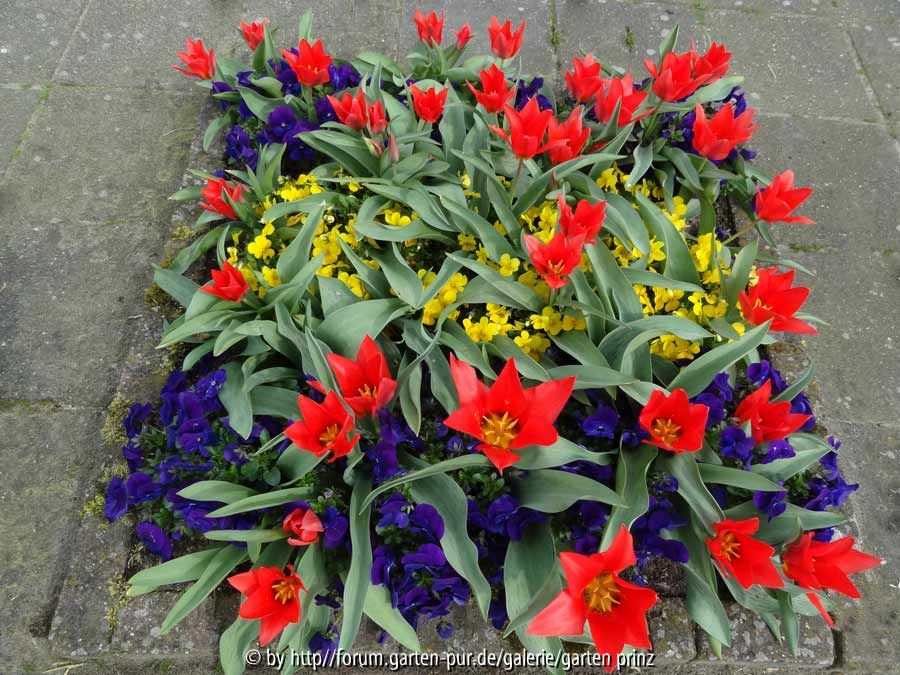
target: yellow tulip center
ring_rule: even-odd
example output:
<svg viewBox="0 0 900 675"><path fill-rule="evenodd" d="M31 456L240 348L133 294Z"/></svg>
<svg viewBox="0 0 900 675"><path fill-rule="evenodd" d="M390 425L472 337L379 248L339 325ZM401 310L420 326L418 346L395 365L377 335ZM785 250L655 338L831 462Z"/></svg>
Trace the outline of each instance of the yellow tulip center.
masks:
<svg viewBox="0 0 900 675"><path fill-rule="evenodd" d="M720 552L722 556L728 560L731 560L740 557L740 543L734 533L730 532L726 532L721 538L720 543Z"/></svg>
<svg viewBox="0 0 900 675"><path fill-rule="evenodd" d="M674 445L680 436L681 431L681 427L672 420L668 418L656 418L651 425L651 431L653 436L657 439L668 445Z"/></svg>
<svg viewBox="0 0 900 675"><path fill-rule="evenodd" d="M334 442L338 438L340 431L338 424L332 424L327 427L319 437L320 442L324 445L328 445Z"/></svg>
<svg viewBox="0 0 900 675"><path fill-rule="evenodd" d="M272 587L275 599L282 604L285 604L296 597L297 593L297 583L289 579L283 579L274 583Z"/></svg>
<svg viewBox="0 0 900 675"><path fill-rule="evenodd" d="M508 412L504 412L502 416L496 413L492 413L483 417L481 427L485 442L493 446L501 448L508 448L516 437L518 433L517 427L518 423L517 419L510 416Z"/></svg>
<svg viewBox="0 0 900 675"><path fill-rule="evenodd" d="M376 385L376 387L371 387L368 383L359 388L357 392L359 396L373 398L377 398L378 389Z"/></svg>
<svg viewBox="0 0 900 675"><path fill-rule="evenodd" d="M590 582L585 588L583 592L583 599L588 608L597 613L608 613L616 605L620 603L621 590L619 587L613 574L606 572L599 575Z"/></svg>

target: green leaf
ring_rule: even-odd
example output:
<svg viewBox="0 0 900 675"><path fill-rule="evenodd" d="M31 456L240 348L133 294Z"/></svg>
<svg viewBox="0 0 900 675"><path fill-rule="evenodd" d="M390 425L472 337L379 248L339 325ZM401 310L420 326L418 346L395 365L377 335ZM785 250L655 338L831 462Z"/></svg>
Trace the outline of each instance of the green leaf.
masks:
<svg viewBox="0 0 900 675"><path fill-rule="evenodd" d="M660 241L664 243L664 249L666 256L664 267L665 274L675 279L697 285L701 284L697 271L684 238L660 208L640 191L636 191L634 195L639 207L640 213L650 232Z"/></svg>
<svg viewBox="0 0 900 675"><path fill-rule="evenodd" d="M133 596L153 591L160 586L197 580L211 562L226 547L216 546L197 552L184 555L138 572L131 577L128 582L130 587L127 594ZM140 592L131 592L139 588Z"/></svg>
<svg viewBox="0 0 900 675"><path fill-rule="evenodd" d="M552 446L531 446L521 449L520 453L522 457L515 464L515 468L529 471L556 467L576 461L585 461L599 465L606 465L612 462L614 453L600 453L590 451L560 436Z"/></svg>
<svg viewBox="0 0 900 675"><path fill-rule="evenodd" d="M237 89L246 105L256 117L265 122L274 109L283 103L282 99L275 99L266 97L247 87L238 86Z"/></svg>
<svg viewBox="0 0 900 675"><path fill-rule="evenodd" d="M725 485L753 491L761 491L776 492L783 491L783 487L754 472L742 469L704 463L698 463L700 475L704 483L709 483Z"/></svg>
<svg viewBox="0 0 900 675"><path fill-rule="evenodd" d="M364 609L365 600L371 585L370 579L372 563L370 524L370 510L360 504L371 490L371 478L360 475L353 487L349 509L351 548L352 552L350 566L345 583L343 599L343 617L339 641L339 650L348 650L352 647L358 632Z"/></svg>
<svg viewBox="0 0 900 675"><path fill-rule="evenodd" d="M632 188L639 183L639 182L650 168L653 160L653 150L652 145L637 145L633 152L633 165L629 175L628 181L625 185L626 190Z"/></svg>
<svg viewBox="0 0 900 675"><path fill-rule="evenodd" d="M448 562L471 586L483 618L487 619L491 598L491 587L480 568L477 548L469 537L467 529L468 498L455 480L445 474L441 473L419 479L410 485L410 494L416 503L433 505L443 520L445 527L440 543ZM403 463L423 470L427 468L426 463L406 454L403 458Z"/></svg>
<svg viewBox="0 0 900 675"><path fill-rule="evenodd" d="M390 245L380 250L372 250L371 255L379 264L382 272L390 285L400 299L410 306L416 307L423 291L422 284L416 272L412 270L399 253L396 245L393 241Z"/></svg>
<svg viewBox="0 0 900 675"><path fill-rule="evenodd" d="M295 481L301 478L318 465L325 457L319 457L307 451L302 450L293 445L286 447L278 460L277 465L283 476L289 482Z"/></svg>
<svg viewBox="0 0 900 675"><path fill-rule="evenodd" d="M200 286L191 280L172 270L153 265L154 271L154 282L165 292L185 308L189 305L195 293L199 290Z"/></svg>
<svg viewBox="0 0 900 675"><path fill-rule="evenodd" d="M790 436L789 441L796 454L792 457L776 460L766 464L758 464L751 466L751 471L755 474L762 476L774 481L784 481L802 472L816 463L821 457L835 450L832 446L814 434L803 434L797 433Z"/></svg>
<svg viewBox="0 0 900 675"><path fill-rule="evenodd" d="M620 497L605 485L587 477L563 471L547 470L538 470L530 472L515 482L514 492L522 506L546 513L558 513L568 508L577 501L586 500L621 506L625 505Z"/></svg>
<svg viewBox="0 0 900 675"><path fill-rule="evenodd" d="M724 296L729 308L737 308L739 293L747 287L750 272L757 258L758 240L754 239L739 252L735 257L730 275L724 278Z"/></svg>
<svg viewBox="0 0 900 675"><path fill-rule="evenodd" d="M775 593L777 597L781 616L781 624L782 628L788 648L792 655L796 656L798 652L799 634L799 622L793 607L791 595L787 592L776 589Z"/></svg>
<svg viewBox="0 0 900 675"><path fill-rule="evenodd" d="M398 395L405 420L415 434L419 433L422 419L421 400L422 371L420 363L416 363L410 370L399 386Z"/></svg>
<svg viewBox="0 0 900 675"><path fill-rule="evenodd" d="M648 510L649 502L649 494L646 482L647 473L651 464L657 455L657 448L644 444L635 449L622 449L616 471L616 492L626 504L625 506L614 506L610 513L601 543L601 549L607 549L623 524L627 528Z"/></svg>
<svg viewBox="0 0 900 675"><path fill-rule="evenodd" d="M361 508L367 508L380 495L404 485L432 476L466 468L479 467L487 467L492 466L487 457L481 454L469 454L442 461L408 473L402 476L386 481L368 495L361 504Z"/></svg>
<svg viewBox="0 0 900 675"><path fill-rule="evenodd" d="M636 379L617 370L600 366L582 365L570 365L551 368L548 372L552 379L559 379L575 375L576 379L574 386L575 390L605 388L634 383Z"/></svg>
<svg viewBox="0 0 900 675"><path fill-rule="evenodd" d="M245 672L247 650L258 636L259 624L258 620L248 620L238 617L221 635L219 641L219 660L225 675L240 675Z"/></svg>
<svg viewBox="0 0 900 675"><path fill-rule="evenodd" d="M181 622L185 617L205 600L233 570L238 565L246 559L247 555L242 549L232 546L220 548L216 555L209 562L196 582L181 595L164 620L160 629L160 634L166 634Z"/></svg>
<svg viewBox="0 0 900 675"><path fill-rule="evenodd" d="M194 501L214 501L229 504L244 498L257 494L255 490L246 486L219 480L207 480L194 483L177 492L180 497Z"/></svg>
<svg viewBox="0 0 900 675"><path fill-rule="evenodd" d="M616 306L619 319L624 322L633 321L644 317L641 304L631 284L625 276L612 253L603 243L598 241L595 245L589 245L585 247L591 264L597 287L607 294Z"/></svg>
<svg viewBox="0 0 900 675"><path fill-rule="evenodd" d="M690 292L705 292L705 290L699 285L677 280L648 270L643 270L629 267L621 269L629 283L654 287L659 287Z"/></svg>
<svg viewBox="0 0 900 675"><path fill-rule="evenodd" d="M275 529L228 530L211 530L203 534L208 539L218 541L239 541L251 543L263 543L277 541L287 537L289 534L279 527Z"/></svg>
<svg viewBox="0 0 900 675"><path fill-rule="evenodd" d="M415 630L404 618L397 608L392 606L389 590L383 585L371 585L365 598L364 613L408 650L415 652L421 651L421 647Z"/></svg>
<svg viewBox="0 0 900 675"><path fill-rule="evenodd" d="M337 310L325 318L318 328L317 336L328 344L336 351L348 357L354 356L365 335L378 336L391 321L409 312L409 307L400 299L390 298L364 301Z"/></svg>
<svg viewBox="0 0 900 675"><path fill-rule="evenodd" d="M684 500L708 532L713 533L712 525L724 519L723 511L705 485L696 460L691 453L677 453L663 459L661 463L663 468L678 481L678 493Z"/></svg>
<svg viewBox="0 0 900 675"><path fill-rule="evenodd" d="M243 439L249 438L253 424L253 411L249 395L243 389L243 375L240 366L237 362L230 362L224 366L226 373L226 380L219 392L219 398L229 415L229 424L236 433Z"/></svg>
<svg viewBox="0 0 900 675"><path fill-rule="evenodd" d="M726 344L717 346L691 363L683 369L670 384L669 388L673 390L680 387L685 389L689 397L696 396L706 388L716 375L740 359L755 351L767 334L770 321L754 328L738 339Z"/></svg>
<svg viewBox="0 0 900 675"><path fill-rule="evenodd" d="M309 498L311 494L311 488L305 487L289 488L256 495L242 499L215 510L208 514L209 517L216 518L277 506L294 501Z"/></svg>
<svg viewBox="0 0 900 675"><path fill-rule="evenodd" d="M318 207L314 207L309 213L300 235L296 236L284 250L279 254L276 269L282 284L288 284L298 275L303 268L309 264L311 237L302 235L315 232L317 224L321 221L325 203L321 203Z"/></svg>
<svg viewBox="0 0 900 675"><path fill-rule="evenodd" d="M250 391L251 404L255 414L271 416L287 420L296 420L300 417L297 400L298 395L296 391L279 387L269 386L257 386Z"/></svg>
<svg viewBox="0 0 900 675"><path fill-rule="evenodd" d="M455 253L451 253L447 255L474 272L482 279L502 294L514 301L520 306L535 312L540 312L543 306L543 301L536 293L513 278L502 276L499 272L488 266L477 261Z"/></svg>
<svg viewBox="0 0 900 675"><path fill-rule="evenodd" d="M791 401L807 387L812 378L814 370L814 363L810 359L810 364L801 376L792 382L792 384L783 391L770 399L774 402Z"/></svg>

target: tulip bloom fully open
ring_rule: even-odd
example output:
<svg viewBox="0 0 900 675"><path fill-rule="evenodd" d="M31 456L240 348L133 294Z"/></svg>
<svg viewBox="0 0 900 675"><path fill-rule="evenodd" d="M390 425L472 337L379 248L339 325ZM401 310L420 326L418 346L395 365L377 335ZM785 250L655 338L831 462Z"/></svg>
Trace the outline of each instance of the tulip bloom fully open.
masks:
<svg viewBox="0 0 900 675"><path fill-rule="evenodd" d="M808 531L796 541L786 547L782 555L782 568L787 577L802 587L812 591L830 589L855 599L861 598L858 588L850 579L849 575L867 570L883 563L881 559L853 548L855 543L854 537L849 536L830 542L821 542L813 539L814 533ZM834 623L815 593L809 593L807 596L820 612L830 627Z"/></svg>
<svg viewBox="0 0 900 675"><path fill-rule="evenodd" d="M306 546L318 541L324 529L320 519L312 509L296 508L284 518L282 525L283 530L293 535L287 539L288 544L295 546Z"/></svg>
<svg viewBox="0 0 900 675"><path fill-rule="evenodd" d="M232 204L227 201L226 197L233 202L241 202L243 198L243 185L239 183L230 184L223 178L212 177L207 179L207 183L201 190L201 197L200 208L233 219L237 219L237 215Z"/></svg>
<svg viewBox="0 0 900 675"><path fill-rule="evenodd" d="M800 204L804 202L813 192L813 187L794 187L794 174L792 170L787 170L774 177L769 186L758 190L755 197L754 204L757 217L762 220L769 222L780 222L802 224L812 224L816 222L806 217L792 214Z"/></svg>
<svg viewBox="0 0 900 675"><path fill-rule="evenodd" d="M222 266L221 270L211 270L212 281L200 288L205 292L225 300L233 302L240 302L248 290L249 286L242 273L233 266L229 262L225 261Z"/></svg>
<svg viewBox="0 0 900 675"><path fill-rule="evenodd" d="M603 83L601 76L601 64L595 60L592 54L587 54L583 59L573 58L571 71L567 70L565 74L566 88L579 103L586 103L590 101L601 87Z"/></svg>
<svg viewBox="0 0 900 675"><path fill-rule="evenodd" d="M392 379L389 367L383 353L372 339L367 334L358 348L355 361L334 353L329 354L327 358L330 367L333 372L343 398L357 416L373 415L393 398L397 385L396 380Z"/></svg>
<svg viewBox="0 0 900 675"><path fill-rule="evenodd" d="M751 536L758 531L759 523L758 517L738 521L727 519L713 524L714 538L707 538L707 547L725 577L733 576L744 589L756 584L770 588L782 588L784 583L772 559L774 548Z"/></svg>
<svg viewBox="0 0 900 675"><path fill-rule="evenodd" d="M481 70L479 75L481 86L481 90L476 89L470 82L466 83L476 100L490 113L497 113L503 109L515 92L515 88L508 86L505 72L493 64L490 68Z"/></svg>
<svg viewBox="0 0 900 675"><path fill-rule="evenodd" d="M414 19L419 38L425 45L432 46L439 46L442 41L442 33L446 14L442 11L439 17L433 10L427 15L417 8Z"/></svg>
<svg viewBox="0 0 900 675"><path fill-rule="evenodd" d="M583 199L578 202L574 211L567 203L564 196L560 194L557 201L558 205L560 229L566 237L571 238L582 236L586 244L594 244L605 219L606 201L601 201L593 204L587 200Z"/></svg>
<svg viewBox="0 0 900 675"><path fill-rule="evenodd" d="M690 50L680 54L669 52L664 56L660 67L650 59L645 60L645 66L653 79L652 90L663 101L672 102L681 100L691 95L702 85L710 81L713 77L713 73L705 67L702 73L695 68L699 57L693 46Z"/></svg>
<svg viewBox="0 0 900 675"><path fill-rule="evenodd" d="M490 127L497 135L507 142L515 155L521 159L529 159L549 149L550 145L545 143L545 136L553 114L552 110L541 110L536 97L532 97L522 109L518 111L507 104L504 108L504 114L509 126L509 132L494 126Z"/></svg>
<svg viewBox="0 0 900 675"><path fill-rule="evenodd" d="M355 96L345 92L340 98L330 95L327 97L336 115L341 122L353 129L358 130L366 128L368 121L368 104L363 89L359 88Z"/></svg>
<svg viewBox="0 0 900 675"><path fill-rule="evenodd" d="M445 88L438 92L436 88L432 87L425 91L423 91L414 85L410 87L413 100L413 107L418 117L432 124L436 123L441 117L449 90Z"/></svg>
<svg viewBox="0 0 900 675"><path fill-rule="evenodd" d="M533 266L544 281L553 289L560 289L569 283L569 276L580 263L582 251L584 247L584 236L577 236L570 238L561 232L557 232L549 242L545 243L533 235L525 235L525 244Z"/></svg>
<svg viewBox="0 0 900 675"><path fill-rule="evenodd" d="M763 385L743 399L736 409L735 416L743 423L749 422L754 442L759 443L783 439L796 431L809 420L810 415L791 412L791 403L787 401L774 403L770 401L771 397L771 379L767 379Z"/></svg>
<svg viewBox="0 0 900 675"><path fill-rule="evenodd" d="M817 329L808 323L794 316L808 298L810 289L800 286L793 286L795 274L793 270L779 274L775 268L760 268L757 272L757 281L754 285L739 293L739 301L743 317L752 325L760 325L771 319L770 330L802 334L817 334Z"/></svg>
<svg viewBox="0 0 900 675"><path fill-rule="evenodd" d="M298 43L297 52L281 49L282 56L295 74L302 85L309 87L324 84L330 81L329 67L332 62L332 57L326 52L320 38L312 46L305 38Z"/></svg>
<svg viewBox="0 0 900 675"><path fill-rule="evenodd" d="M268 22L268 18L261 21L248 23L242 21L240 24L240 29L249 48L255 51L259 44L264 40L265 34L265 26Z"/></svg>
<svg viewBox="0 0 900 675"><path fill-rule="evenodd" d="M508 19L502 26L495 15L491 19L488 29L492 52L500 59L506 59L514 57L518 52L521 47L523 35L527 23L523 21L515 31L512 30L512 22Z"/></svg>
<svg viewBox="0 0 900 675"><path fill-rule="evenodd" d="M638 115L635 115L636 111L648 96L646 91L635 90L631 74L627 74L621 77L603 80L601 88L597 92L594 107L595 114L600 122L608 124L618 105L619 111L616 124L621 127L633 122L642 119L650 114L653 110L649 109Z"/></svg>
<svg viewBox="0 0 900 675"><path fill-rule="evenodd" d="M565 122L559 123L555 117L550 117L547 136L549 145L548 155L552 164L556 165L579 156L590 134L590 129L583 126L581 106L577 106L570 113Z"/></svg>
<svg viewBox="0 0 900 675"><path fill-rule="evenodd" d="M710 160L719 161L725 159L738 144L748 141L758 127L752 122L756 110L748 109L738 115L734 116L734 105L726 103L708 120L702 105L697 104L695 108L695 120L693 126L692 147L702 156Z"/></svg>
<svg viewBox="0 0 900 675"><path fill-rule="evenodd" d="M560 561L566 580L566 588L546 607L533 618L526 632L538 636L581 636L586 622L598 653L609 657L606 669L610 672L616 668L617 658L626 644L641 649L651 649L646 613L657 601L657 592L622 579L618 574L636 562L632 536L623 524L609 548L602 552L589 555L568 552L560 553Z"/></svg>
<svg viewBox="0 0 900 675"><path fill-rule="evenodd" d="M292 565L287 565L287 574L277 567L259 567L228 578L228 583L246 597L239 610L239 616L247 620L260 619L259 646L266 646L290 624L299 622L301 615L299 595L301 591L305 591L302 580L295 574Z"/></svg>
<svg viewBox="0 0 900 675"><path fill-rule="evenodd" d="M331 452L329 463L349 454L359 439L358 435L351 435L355 427L353 418L346 410L335 392L329 390L323 402L319 403L308 397L302 395L298 397L298 405L302 419L290 425L284 433L298 448L308 451L319 457Z"/></svg>
<svg viewBox="0 0 900 675"><path fill-rule="evenodd" d="M196 77L202 80L211 80L214 76L216 65L215 53L213 49L206 50L202 40L186 40L186 51L176 53L184 65L183 66L173 65L172 67L189 77Z"/></svg>
<svg viewBox="0 0 900 675"><path fill-rule="evenodd" d="M493 384L489 387L478 379L474 367L450 355L450 371L458 393L460 407L444 420L445 426L479 439L478 450L484 453L500 473L521 458L515 451L533 445L547 446L557 442L558 434L554 424L573 390L575 377L548 381L531 388L523 388L513 358L509 359Z"/></svg>
<svg viewBox="0 0 900 675"><path fill-rule="evenodd" d="M639 419L640 426L651 436L646 442L673 453L694 452L702 448L709 408L702 404L691 404L684 389L678 388L668 395L660 390L654 390L640 414Z"/></svg>

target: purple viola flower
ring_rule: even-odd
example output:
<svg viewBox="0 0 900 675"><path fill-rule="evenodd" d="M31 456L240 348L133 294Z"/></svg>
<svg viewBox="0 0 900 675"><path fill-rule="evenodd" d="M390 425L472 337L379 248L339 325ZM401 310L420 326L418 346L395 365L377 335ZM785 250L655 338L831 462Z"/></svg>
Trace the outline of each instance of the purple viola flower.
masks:
<svg viewBox="0 0 900 675"><path fill-rule="evenodd" d="M503 599L497 598L492 598L489 607L488 617L495 629L500 630L505 626L508 620L508 616L504 600Z"/></svg>
<svg viewBox="0 0 900 675"><path fill-rule="evenodd" d="M544 83L543 77L534 77L529 84L523 80L519 80L516 89L515 109L520 110L533 98L537 97L538 106L542 110L552 110L553 106L547 97L540 93Z"/></svg>
<svg viewBox="0 0 900 675"><path fill-rule="evenodd" d="M447 621L440 621L436 627L436 631L439 637L445 640L449 639L454 634L454 628L453 624Z"/></svg>
<svg viewBox="0 0 900 675"><path fill-rule="evenodd" d="M142 448L131 439L129 442L122 446L121 450L123 458L127 461L130 474L138 470L143 459Z"/></svg>
<svg viewBox="0 0 900 675"><path fill-rule="evenodd" d="M444 521L435 508L429 504L418 504L413 510L409 517L412 529L435 541L439 541L444 536Z"/></svg>
<svg viewBox="0 0 900 675"><path fill-rule="evenodd" d="M145 422L152 412L152 407L148 404L133 403L131 406L123 422L127 438L132 439L139 435Z"/></svg>
<svg viewBox="0 0 900 675"><path fill-rule="evenodd" d="M706 429L711 429L723 421L725 417L724 402L717 396L708 392L703 392L692 399L693 403L701 404L707 406L709 411L707 416Z"/></svg>
<svg viewBox="0 0 900 675"><path fill-rule="evenodd" d="M727 508L728 498L728 494L725 486L721 485L709 485L709 491L721 508Z"/></svg>
<svg viewBox="0 0 900 675"><path fill-rule="evenodd" d="M776 460L794 457L796 453L794 449L786 439L779 439L769 443L767 447L766 452L760 460L760 464L765 464L770 463Z"/></svg>
<svg viewBox="0 0 900 675"><path fill-rule="evenodd" d="M582 429L587 436L602 438L613 440L616 435L616 430L619 420L619 415L612 407L600 404L593 414L584 419L582 425Z"/></svg>
<svg viewBox="0 0 900 675"><path fill-rule="evenodd" d="M309 640L309 648L310 652L320 654L326 661L330 658L332 654L336 653L338 646L338 641L333 637L329 638L325 636L320 632L316 632Z"/></svg>
<svg viewBox="0 0 900 675"><path fill-rule="evenodd" d="M520 507L518 502L512 495L506 494L497 498L488 508L487 519L489 526L489 530L497 534L508 536L513 541L520 541L528 526L538 522L542 522L546 519L545 515L531 509Z"/></svg>
<svg viewBox="0 0 900 675"><path fill-rule="evenodd" d="M730 384L728 372L721 372L716 375L705 391L710 393L727 402L732 401L734 392Z"/></svg>
<svg viewBox="0 0 900 675"><path fill-rule="evenodd" d="M766 515L769 521L781 515L786 509L786 505L785 500L787 496L787 491L755 491L753 494L753 503L760 512Z"/></svg>
<svg viewBox="0 0 900 675"><path fill-rule="evenodd" d="M752 437L748 437L741 427L727 427L722 433L720 437L720 448L722 456L737 460L742 463L745 469L749 468L751 461L754 444Z"/></svg>
<svg viewBox="0 0 900 675"><path fill-rule="evenodd" d="M198 380L194 388L195 393L205 400L215 399L224 384L226 380L226 371L223 369L219 369Z"/></svg>
<svg viewBox="0 0 900 675"><path fill-rule="evenodd" d="M151 476L142 472L135 472L130 475L126 482L126 487L130 505L140 504L157 498L162 495L162 486L155 482Z"/></svg>
<svg viewBox="0 0 900 675"><path fill-rule="evenodd" d="M226 153L241 167L248 166L250 169L255 170L258 162L258 153L254 146L254 141L242 125L235 125L226 136Z"/></svg>
<svg viewBox="0 0 900 675"><path fill-rule="evenodd" d="M827 453L819 459L820 466L822 467L825 478L829 481L836 481L840 475L837 463L838 458L837 453L832 451Z"/></svg>
<svg viewBox="0 0 900 675"><path fill-rule="evenodd" d="M440 546L430 543L426 543L419 546L414 552L408 553L402 556L401 562L407 571L413 571L421 569L438 569L445 565L447 561L443 551Z"/></svg>
<svg viewBox="0 0 900 675"><path fill-rule="evenodd" d="M391 573L396 563L396 557L390 546L383 545L376 548L373 552L373 561L371 571L371 583L375 585L381 584L388 585L390 581Z"/></svg>
<svg viewBox="0 0 900 675"><path fill-rule="evenodd" d="M336 549L347 543L347 536L349 529L349 520L334 507L327 507L319 517L324 529L323 538L326 549Z"/></svg>
<svg viewBox="0 0 900 675"><path fill-rule="evenodd" d="M799 430L805 432L810 432L814 430L817 421L813 415L813 410L808 398L805 393L802 392L792 399L791 403L790 412L795 413L804 414L809 416L808 420L801 426Z"/></svg>
<svg viewBox="0 0 900 675"><path fill-rule="evenodd" d="M831 541L835 534L835 530L832 526L827 528L823 528L815 531L813 538L814 540L827 543Z"/></svg>
<svg viewBox="0 0 900 675"><path fill-rule="evenodd" d="M380 508L381 517L377 524L378 529L393 526L403 529L408 528L410 521L408 511L410 505L402 493L398 492L393 494L383 502Z"/></svg>
<svg viewBox="0 0 900 675"><path fill-rule="evenodd" d="M848 484L842 476L838 475L835 481L824 482L817 479L810 480L808 484L811 498L805 505L808 510L823 511L830 507L838 508L842 506L848 497L859 488L859 484Z"/></svg>
<svg viewBox="0 0 900 675"><path fill-rule="evenodd" d="M274 108L268 117L264 132L266 141L270 143L287 143L286 137L293 132L295 126L298 120L297 116L292 107L288 105L281 105Z"/></svg>
<svg viewBox="0 0 900 675"><path fill-rule="evenodd" d="M646 431L636 424L623 430L621 440L623 445L629 447L635 447L641 443L648 435Z"/></svg>
<svg viewBox="0 0 900 675"><path fill-rule="evenodd" d="M432 591L442 596L449 597L453 603L459 606L463 606L470 600L471 592L469 585L460 577L454 574L448 576L435 578L431 585Z"/></svg>
<svg viewBox="0 0 900 675"><path fill-rule="evenodd" d="M297 96L302 93L302 86L299 82L296 75L287 62L280 59L272 59L269 63L273 70L276 78L281 83L283 93ZM295 46L290 51L298 55L300 54Z"/></svg>
<svg viewBox="0 0 900 675"><path fill-rule="evenodd" d="M152 554L159 556L164 561L172 558L172 545L171 541L164 531L158 526L151 522L143 522L137 525L135 532L138 537L148 551Z"/></svg>
<svg viewBox="0 0 900 675"><path fill-rule="evenodd" d="M782 392L787 386L780 372L770 364L768 360L763 359L756 363L749 365L747 369L747 378L754 384L758 386L763 384L767 380L771 380L772 384L772 391L773 395Z"/></svg>
<svg viewBox="0 0 900 675"><path fill-rule="evenodd" d="M337 65L333 63L329 65L330 83L334 92L338 92L348 88L353 88L359 86L361 79L360 74L348 63Z"/></svg>
<svg viewBox="0 0 900 675"><path fill-rule="evenodd" d="M114 477L108 482L105 493L104 510L104 515L109 522L113 522L126 513L128 506L128 493L125 483L121 477Z"/></svg>
<svg viewBox="0 0 900 675"><path fill-rule="evenodd" d="M233 441L225 446L223 450L223 458L226 461L239 466L244 464L249 461L247 456L241 446L237 441Z"/></svg>

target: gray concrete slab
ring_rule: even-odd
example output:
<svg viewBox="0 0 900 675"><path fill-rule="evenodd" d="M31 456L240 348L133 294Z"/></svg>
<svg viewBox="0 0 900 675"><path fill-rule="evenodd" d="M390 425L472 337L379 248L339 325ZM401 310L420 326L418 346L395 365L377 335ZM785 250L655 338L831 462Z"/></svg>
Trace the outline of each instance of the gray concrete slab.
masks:
<svg viewBox="0 0 900 675"><path fill-rule="evenodd" d="M508 20L512 20L514 30L524 20L526 24L520 55L523 61L523 72L551 79L555 76L556 64L552 39L551 6L547 0L540 0L524 3L499 3L486 0L454 0L450 2L403 3L403 12L401 22L401 50L405 55L419 41L413 20L416 8L420 6L424 12L445 10L444 44L451 44L455 39L453 32L466 22L470 24L473 35L468 51L469 55L490 54L490 43L487 28L492 17L497 16L501 24Z"/></svg>
<svg viewBox="0 0 900 675"><path fill-rule="evenodd" d="M2 175L17 149L23 142L27 125L42 95L42 90L38 88L25 87L21 88L0 88L0 116L3 120L3 132L0 136L0 175Z"/></svg>
<svg viewBox="0 0 900 675"><path fill-rule="evenodd" d="M3 0L0 4L0 83L36 84L49 82L77 24L87 0Z"/></svg>
<svg viewBox="0 0 900 675"><path fill-rule="evenodd" d="M58 74L59 81L87 85L113 85L121 87L144 87L175 86L187 90L183 75L168 66L178 62L176 52L183 49L186 38L201 38L221 56L250 57L238 27L240 22L266 17L280 30L278 45L287 48L297 44L297 20L306 7L289 0L265 0L222 3L216 0L202 0L186 3L181 0L160 0L152 3L141 0L93 0L84 17L70 48L63 57ZM396 54L397 18L393 4L387 0L325 0L314 5L313 37L321 37L327 50L339 56L348 57L363 49L376 49Z"/></svg>
<svg viewBox="0 0 900 675"><path fill-rule="evenodd" d="M888 124L900 124L900 72L897 67L900 62L900 16L896 17L886 17L882 20L869 20L847 28L863 75L873 90L878 106Z"/></svg>
<svg viewBox="0 0 900 675"><path fill-rule="evenodd" d="M663 36L677 23L681 30L680 46L683 50L693 38L702 50L712 41L723 43L733 52L732 73L744 76L750 105L764 112L817 117L841 117L875 122L881 120L858 75L849 38L834 22L819 18L778 14L752 16L742 12L711 9L700 12L687 5L668 3L648 3L637 6L594 0L558 0L557 11L561 34L560 53L562 66L569 67L573 55L591 51L602 63L631 69L637 80L646 75L642 60L658 57L657 50ZM816 38L797 39L802 34Z"/></svg>

